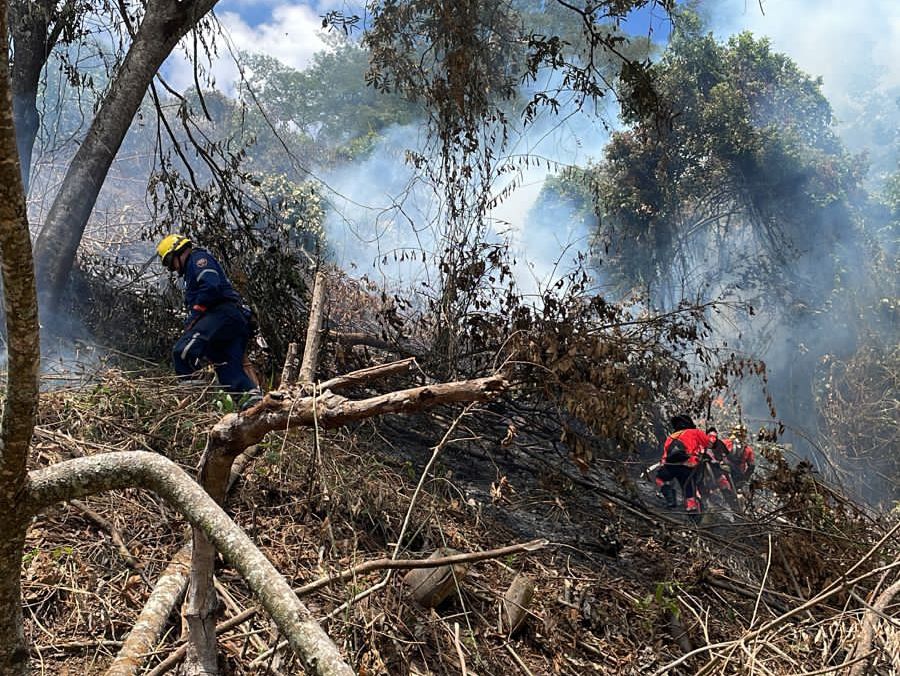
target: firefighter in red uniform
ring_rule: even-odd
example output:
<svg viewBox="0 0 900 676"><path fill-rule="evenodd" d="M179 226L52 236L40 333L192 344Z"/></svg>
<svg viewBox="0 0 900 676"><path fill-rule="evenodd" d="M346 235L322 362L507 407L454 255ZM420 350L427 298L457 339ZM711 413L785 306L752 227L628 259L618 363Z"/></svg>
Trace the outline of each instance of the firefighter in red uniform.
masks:
<svg viewBox="0 0 900 676"><path fill-rule="evenodd" d="M709 459L709 465L713 486L707 486L711 491L718 491L718 495L733 509L740 508L740 504L732 472L732 464L728 462L729 448L723 440L719 438L715 427L709 427L706 431L710 441L706 454Z"/></svg>
<svg viewBox="0 0 900 676"><path fill-rule="evenodd" d="M674 416L671 420L673 431L666 439L663 445L662 466L658 471L656 481L668 507L675 507L676 503L675 489L671 483L674 479L681 485L686 512L700 512L699 489L700 474L698 470L702 455L710 444L710 438L705 432L697 428L690 416L683 414Z"/></svg>
<svg viewBox="0 0 900 676"><path fill-rule="evenodd" d="M730 438L723 440L727 453L724 460L730 465L732 479L736 487L747 482L755 469L755 454L751 446L747 444L748 431L745 425L739 423L732 428Z"/></svg>

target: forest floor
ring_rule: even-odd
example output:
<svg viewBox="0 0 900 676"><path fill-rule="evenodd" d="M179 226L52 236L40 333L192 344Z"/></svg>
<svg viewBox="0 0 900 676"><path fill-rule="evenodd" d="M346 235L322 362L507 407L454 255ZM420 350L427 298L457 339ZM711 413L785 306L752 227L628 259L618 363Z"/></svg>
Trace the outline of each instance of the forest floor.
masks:
<svg viewBox="0 0 900 676"><path fill-rule="evenodd" d="M876 615L868 611L897 574L898 540L888 536L897 515L873 515L810 475L775 460L745 518L711 510L700 524L658 507L650 484L641 484L642 459L598 460L587 474L577 473L548 421L515 414L498 402L470 409L454 426L459 410L385 417L327 433L304 430L268 436L261 455L246 471L229 499L228 510L294 587L379 557L424 558L441 546L473 553L544 538L543 548L471 564L448 599L432 610L411 600L401 571L364 599L352 600L386 578L383 570L361 575L348 584L329 586L303 599L361 674L621 674L847 673L857 666L872 674L900 674L900 606L889 598ZM28 535L23 576L26 624L36 674L103 674L147 598L156 578L185 540L184 521L152 494L134 489L55 508L35 521ZM44 394L33 466L106 450L148 450L163 453L193 473L208 430L228 404L209 390L186 395L168 379L109 370L98 383ZM271 651L279 642L276 629L260 614L220 637L226 674L302 674L289 649ZM499 624L499 604L512 580L522 573L534 583L534 598L522 627L511 637ZM240 576L222 562L219 576L223 620L255 604ZM147 667L157 665L179 643L181 624L177 612ZM130 566L110 536L115 532L140 564ZM850 586L840 576L855 564L866 577ZM455 430L433 459L433 450L452 426ZM860 643L866 620L873 632L867 644ZM691 650L716 645L684 659ZM428 461L434 461L417 491Z"/></svg>

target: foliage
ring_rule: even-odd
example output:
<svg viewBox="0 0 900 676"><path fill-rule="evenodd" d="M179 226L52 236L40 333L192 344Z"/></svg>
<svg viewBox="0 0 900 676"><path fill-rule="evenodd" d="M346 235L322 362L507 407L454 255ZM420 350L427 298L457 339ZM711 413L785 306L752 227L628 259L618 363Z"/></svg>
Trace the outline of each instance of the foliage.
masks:
<svg viewBox="0 0 900 676"><path fill-rule="evenodd" d="M409 156L413 164L429 181L442 201L435 265L441 280L431 302L439 331L434 345L449 365L457 363L457 340L467 308L477 302L475 286L459 287L456 282L469 278L469 269L485 265L480 256L498 245L488 228L489 212L512 189L507 178L517 172L516 161L503 156L512 130L517 128L517 116L527 127L541 108L559 109L559 93L573 94L579 104L592 103L609 93L612 75L624 69L634 75L635 94L645 95L645 65L631 53L646 54L646 45L630 51L627 37L608 26L638 8L660 5L669 12L673 3L642 0L588 4L511 2L507 0L469 0L450 4L425 0L406 2L371 2L366 9L371 19L363 38L371 56L370 82L377 90L403 96L424 110L432 146ZM557 87L541 88L533 83L553 71L559 74ZM353 26L355 20L334 12L327 18L333 25ZM567 20L545 20L546 10ZM523 100L522 90L531 91Z"/></svg>
<svg viewBox="0 0 900 676"><path fill-rule="evenodd" d="M470 259L448 286L468 295L454 335L455 373L465 377L501 368L508 371L520 387L515 401L509 404L539 428L557 430L576 465L585 471L597 457L609 459L655 447L670 415L687 410L701 417L721 391L748 376L759 377L765 395L766 373L762 362L718 349L708 318L711 313L727 309L724 305L685 302L665 315L653 311L642 298L634 297L614 303L595 292L584 259L575 269L542 288L537 295L524 294L514 281L509 251L502 244L483 248L480 256ZM404 332L416 336L429 348L421 361L429 373L445 371L446 352L432 338L440 332L440 315L425 307L418 316L408 317ZM410 307L397 297L394 307Z"/></svg>
<svg viewBox="0 0 900 676"><path fill-rule="evenodd" d="M257 176L242 169L243 153L231 154L214 145L208 153L221 153L215 180L202 186L177 172L171 159L165 162L154 179L152 196L160 217L144 233L144 238L154 243L166 232L180 232L190 237L196 245L212 250L239 292L257 311L261 331L271 351L266 357L276 361L265 365L269 371L284 357L288 342L297 341L305 330L306 312L305 298L310 272L323 246L324 209L314 183L297 184L280 175ZM87 325L101 341L126 353L154 359L162 359L181 325L182 301L173 284L146 284L135 265L99 257L85 257L81 292L74 298Z"/></svg>
<svg viewBox="0 0 900 676"><path fill-rule="evenodd" d="M891 246L896 247L897 241L897 237L896 233L900 230L900 170L889 176L885 184L882 197L882 202L888 210L890 229L888 237L892 239Z"/></svg>
<svg viewBox="0 0 900 676"><path fill-rule="evenodd" d="M830 105L820 91L821 82L804 74L788 57L772 51L767 40L741 34L722 44L702 33L700 25L688 13L681 18L668 51L650 70L656 90L668 112L669 124L659 124L659 116L625 105L622 116L630 128L613 134L602 163L590 170L588 194L595 194L601 224L597 237L609 249L613 268L625 284L649 287L660 300L672 302L679 286L687 280L688 289L699 289L709 278L704 269L733 271L731 282L745 285L762 283L807 300L832 286L834 244L851 239L849 202L858 194L864 164L844 150L833 131ZM750 266L731 253L735 249L756 251L756 260ZM816 265L790 263L799 257Z"/></svg>
<svg viewBox="0 0 900 676"><path fill-rule="evenodd" d="M793 466L786 460L783 448L774 443L760 443L757 448L769 468L760 481L754 481L755 489L761 492L771 515L780 517L780 523L772 524L773 532L772 546L782 553L773 560L772 575L779 585L800 584L808 593L825 588L836 579L836 571L846 569L861 559L873 542L872 522L869 514L860 506L820 479L809 462L802 461ZM885 561L879 557L868 563L861 572L874 568Z"/></svg>
<svg viewBox="0 0 900 676"><path fill-rule="evenodd" d="M237 100L229 103L230 113L219 133L234 134L238 132L255 144L254 160L257 170L283 172L296 169L285 162L287 153L293 153L303 162L315 161L324 164L354 160L372 146L363 141L393 125L409 123L418 110L403 99L367 87L365 78L369 60L368 52L363 46L332 33L328 38L328 48L313 55L311 64L302 71L290 68L271 56L262 54L242 53L240 57L244 69Z"/></svg>
<svg viewBox="0 0 900 676"><path fill-rule="evenodd" d="M896 447L900 432L900 399L897 392L900 379L900 348L895 344L885 344L871 335L856 352L846 359L829 356L822 367L818 404L824 438L828 441L832 455L841 460L848 470L847 483L874 503L884 503L900 499L900 461ZM891 316L895 326L898 312L895 301L885 298L883 311Z"/></svg>

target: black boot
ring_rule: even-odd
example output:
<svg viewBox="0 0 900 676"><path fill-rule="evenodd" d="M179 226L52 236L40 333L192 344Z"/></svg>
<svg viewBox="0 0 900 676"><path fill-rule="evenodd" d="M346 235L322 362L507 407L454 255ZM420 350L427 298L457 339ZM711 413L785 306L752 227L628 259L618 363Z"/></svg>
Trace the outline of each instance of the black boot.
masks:
<svg viewBox="0 0 900 676"><path fill-rule="evenodd" d="M666 483L659 489L663 497L666 507L671 508L675 508L677 504L676 495L676 491L673 485Z"/></svg>

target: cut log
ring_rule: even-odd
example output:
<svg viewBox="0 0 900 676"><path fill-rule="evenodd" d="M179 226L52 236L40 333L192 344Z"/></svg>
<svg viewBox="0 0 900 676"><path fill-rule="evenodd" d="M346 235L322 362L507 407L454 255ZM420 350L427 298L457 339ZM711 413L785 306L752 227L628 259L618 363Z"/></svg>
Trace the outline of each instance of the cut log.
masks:
<svg viewBox="0 0 900 676"><path fill-rule="evenodd" d="M534 584L531 578L521 572L512 581L501 602L501 631L510 636L520 629L526 617L534 595Z"/></svg>
<svg viewBox="0 0 900 676"><path fill-rule="evenodd" d="M442 602L456 589L459 582L465 575L469 566L464 563L453 564L430 569L413 569L404 578L404 582L409 588L410 593L414 600L424 607L431 608L437 607ZM429 559L440 558L461 553L451 548L440 548L429 556Z"/></svg>

